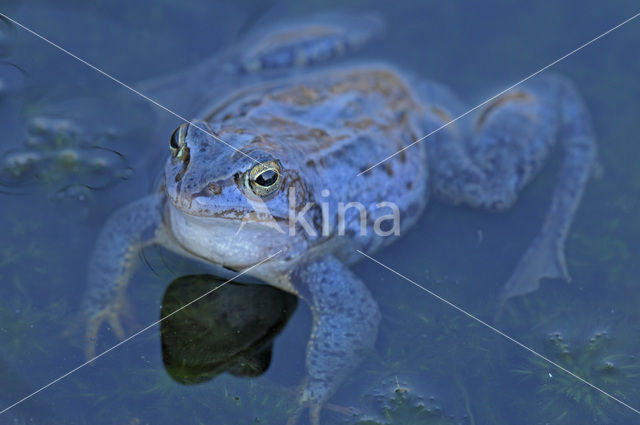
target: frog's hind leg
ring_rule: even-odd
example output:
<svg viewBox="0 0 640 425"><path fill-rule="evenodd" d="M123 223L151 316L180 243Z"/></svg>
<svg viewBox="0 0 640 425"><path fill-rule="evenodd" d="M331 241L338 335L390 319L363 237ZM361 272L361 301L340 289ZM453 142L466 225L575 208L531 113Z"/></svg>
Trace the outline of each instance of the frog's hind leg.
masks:
<svg viewBox="0 0 640 425"><path fill-rule="evenodd" d="M560 278L570 281L564 254L566 237L590 175L595 168L597 151L595 138L587 111L581 99L570 83L558 78L549 79L549 84L557 87L561 120L557 134L563 149L563 160L550 206L546 214L540 231L519 262L511 276L501 291L499 308L496 318L498 318L505 301L511 297L529 293L539 289L539 278ZM548 90L554 90L551 85Z"/></svg>
<svg viewBox="0 0 640 425"><path fill-rule="evenodd" d="M579 96L569 83L557 77L545 77L531 81L529 85L512 90L497 98L480 110L470 130L446 128L434 135L434 140L425 140L429 161L429 170L434 194L451 203L498 211L508 209L515 203L518 193L542 168L556 140L560 142L564 153L564 157L554 194L540 231L517 265L501 292L500 309L508 298L537 290L540 278L569 278L564 258L564 243L586 183L595 163L596 145L588 114ZM465 130L474 134L470 137L464 135Z"/></svg>
<svg viewBox="0 0 640 425"><path fill-rule="evenodd" d="M200 112L213 100L219 101L227 95L231 89L236 90L248 84L258 83L267 78L275 78L289 74L292 70L333 61L352 53L381 34L384 27L382 19L374 14L351 15L334 12L321 14L294 21L282 22L271 26L250 31L243 41L223 50L191 67L169 75L162 76L137 84L135 88L148 97L188 119ZM167 112L157 109L162 115Z"/></svg>
<svg viewBox="0 0 640 425"><path fill-rule="evenodd" d="M282 23L266 29L259 29L255 34L247 36L247 42L243 45L247 49L239 54L237 61L237 70L245 73L302 67L330 61L352 53L374 38L382 33L384 26L381 18L373 14L350 15L333 12L312 16L302 20Z"/></svg>

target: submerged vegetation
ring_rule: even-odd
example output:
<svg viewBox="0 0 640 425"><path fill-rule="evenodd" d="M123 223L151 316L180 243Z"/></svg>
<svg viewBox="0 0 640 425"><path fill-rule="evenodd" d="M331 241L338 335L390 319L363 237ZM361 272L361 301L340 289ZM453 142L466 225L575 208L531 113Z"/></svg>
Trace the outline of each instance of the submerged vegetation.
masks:
<svg viewBox="0 0 640 425"><path fill-rule="evenodd" d="M640 359L637 349L629 352L616 341L613 333L605 329L599 329L585 336L574 330L567 334L557 331L550 333L545 341L543 355L590 383L624 402L634 404L640 397ZM567 373L560 370L539 357L530 356L528 367L515 371L525 378L525 382L534 384L536 391L537 416L542 423L559 424L599 421L610 424L621 406L609 397Z"/></svg>
<svg viewBox="0 0 640 425"><path fill-rule="evenodd" d="M396 376L383 381L381 386L365 396L368 408L366 413L355 414L356 419L347 423L354 425L452 425L460 423L469 423L469 417L458 418L445 412L435 397L421 395L411 386Z"/></svg>
<svg viewBox="0 0 640 425"><path fill-rule="evenodd" d="M24 147L4 152L0 164L0 185L13 189L17 189L37 183L54 185L59 197L70 193L70 188L78 188L103 189L129 177L133 171L123 156L115 151L102 147L105 141L87 136L71 120L41 116L37 116L29 119Z"/></svg>

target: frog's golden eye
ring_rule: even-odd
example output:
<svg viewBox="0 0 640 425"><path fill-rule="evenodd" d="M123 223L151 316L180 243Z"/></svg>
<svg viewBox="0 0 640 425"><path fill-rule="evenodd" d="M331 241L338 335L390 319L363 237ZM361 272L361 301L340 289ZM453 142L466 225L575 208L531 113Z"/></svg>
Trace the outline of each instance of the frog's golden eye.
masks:
<svg viewBox="0 0 640 425"><path fill-rule="evenodd" d="M247 173L246 182L253 193L259 196L266 196L277 190L281 183L281 168L278 162L274 161L266 161L256 165Z"/></svg>
<svg viewBox="0 0 640 425"><path fill-rule="evenodd" d="M180 159L184 156L185 148L185 140L188 128L188 124L185 123L176 128L172 134L169 143L170 150L173 158Z"/></svg>

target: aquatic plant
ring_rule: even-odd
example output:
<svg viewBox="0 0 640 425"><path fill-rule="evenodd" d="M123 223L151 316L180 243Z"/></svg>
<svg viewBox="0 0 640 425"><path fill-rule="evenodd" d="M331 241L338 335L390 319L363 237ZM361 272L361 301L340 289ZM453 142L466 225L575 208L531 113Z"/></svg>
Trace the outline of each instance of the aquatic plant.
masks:
<svg viewBox="0 0 640 425"><path fill-rule="evenodd" d="M572 336L568 337L562 332L555 331L548 334L544 346L544 355L582 378L612 395L628 403L632 403L640 399L640 358L615 346L613 334L604 328L593 332L587 337ZM556 368L540 358L531 356L528 361L528 367L515 371L534 383L541 407L536 410L542 421L549 424L566 423L577 423L594 420L610 423L619 406L615 401L572 376Z"/></svg>
<svg viewBox="0 0 640 425"><path fill-rule="evenodd" d="M134 405L139 404L153 407L151 411L146 412L143 419L150 423L158 423L160 417L163 423L182 423L207 424L244 425L249 424L280 425L284 423L295 408L295 394L289 389L263 379L240 379L227 375L219 376L213 381L197 385L185 385L175 382L160 366L146 369L131 369L132 379L113 383L117 388L106 391L95 407L104 411L106 418L109 411L120 410L122 405Z"/></svg>
<svg viewBox="0 0 640 425"><path fill-rule="evenodd" d="M0 337L3 353L7 358L19 358L30 351L42 353L48 351L40 338L44 329L49 329L62 319L66 304L65 300L52 300L42 306L33 296L33 292L39 282L47 279L47 273L55 259L46 248L39 243L35 235L42 231L41 222L34 220L19 220L19 213L5 217L6 233L0 252Z"/></svg>
<svg viewBox="0 0 640 425"><path fill-rule="evenodd" d="M425 397L417 392L413 387L396 376L394 376L383 381L380 386L372 391L365 397L373 411L366 413L356 413L354 418L347 423L354 425L394 425L398 424L407 425L441 425L458 423L456 415L446 414L434 396Z"/></svg>

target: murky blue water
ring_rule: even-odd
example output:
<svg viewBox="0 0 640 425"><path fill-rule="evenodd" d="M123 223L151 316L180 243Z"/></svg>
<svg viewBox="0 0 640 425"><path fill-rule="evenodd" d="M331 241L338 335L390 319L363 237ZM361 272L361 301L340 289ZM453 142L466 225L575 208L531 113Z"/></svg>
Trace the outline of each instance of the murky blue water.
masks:
<svg viewBox="0 0 640 425"><path fill-rule="evenodd" d="M85 362L80 335L63 336L78 310L84 288L87 261L100 226L114 209L152 190L170 133L180 121L168 114L162 122L153 121L152 109L133 94L122 96L116 84L20 28L3 24L0 28L0 150L4 156L34 152L41 156L64 146L92 160L78 165L73 156L53 159L37 172L3 180L0 192L0 410ZM567 242L567 260L573 282L546 281L536 293L510 301L498 328L633 407L640 408L640 219L640 146L637 142L640 132L640 21L633 21L552 68L574 80L592 113L600 150L601 177L590 182ZM398 424L511 424L640 423L640 416L374 264L364 261L354 268L379 301L383 316L376 347L344 382L323 415L325 423ZM263 341L249 353L237 339L227 351L212 353L226 334L215 319L202 325L221 338L199 346L181 345L169 336L181 331L179 321L147 331L1 415L1 424L284 424L295 397L293 389L304 374L304 352L312 318L305 305L279 293L257 294L242 287L234 287L214 304L200 306L196 317L216 317L216 307L240 304L250 311L259 311L263 328L247 325ZM493 2L351 2L351 10L377 10L387 19L387 35L359 55L388 61L454 88L471 107L638 12L633 1ZM286 17L340 7L341 2L312 2L114 1L3 1L0 10L128 84L192 65L236 41L250 28ZM491 321L499 290L537 230L554 184L553 165L523 193L515 209L498 215L432 203L416 227L399 242L376 256L382 261L482 319ZM150 249L129 290L135 322L127 327L129 333L157 320L164 309L197 296L180 277L202 271L196 266L159 249ZM73 118L81 132L63 128L51 139L41 135L36 118ZM100 348L105 349L118 342L106 328L100 335ZM344 414L344 407L355 408L356 420Z"/></svg>

